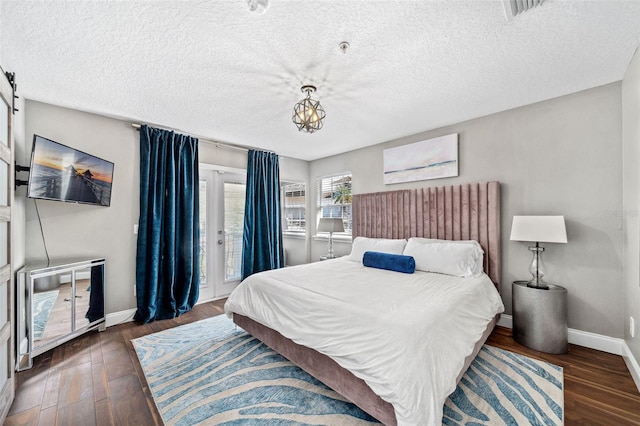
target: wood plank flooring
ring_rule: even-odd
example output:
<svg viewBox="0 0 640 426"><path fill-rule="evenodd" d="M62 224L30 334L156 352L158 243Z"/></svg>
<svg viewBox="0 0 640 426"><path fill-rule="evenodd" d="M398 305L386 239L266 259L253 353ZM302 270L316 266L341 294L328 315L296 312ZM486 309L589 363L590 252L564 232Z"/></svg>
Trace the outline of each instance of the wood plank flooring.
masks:
<svg viewBox="0 0 640 426"><path fill-rule="evenodd" d="M130 340L147 334L221 314L224 300L198 305L190 312L176 319L159 321L145 325L127 323L112 327L103 332L94 332L84 335L35 358L33 369L17 373L18 386L14 403L4 425L158 425L162 424ZM577 346L571 345L569 355L550 355L528 349L514 342L511 336L511 330L498 327L489 338L488 344L559 365L564 368L565 391L565 417L567 425L640 425L640 395L621 357Z"/></svg>

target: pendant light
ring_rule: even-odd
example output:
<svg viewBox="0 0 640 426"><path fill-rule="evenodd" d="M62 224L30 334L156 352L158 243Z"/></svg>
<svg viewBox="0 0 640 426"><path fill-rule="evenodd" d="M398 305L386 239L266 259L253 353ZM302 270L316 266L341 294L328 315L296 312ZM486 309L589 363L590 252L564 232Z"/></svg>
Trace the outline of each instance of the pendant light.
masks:
<svg viewBox="0 0 640 426"><path fill-rule="evenodd" d="M301 87L301 91L307 94L305 98L295 104L292 118L299 131L311 133L321 129L323 125L323 120L326 115L324 110L319 101L311 98L311 93L316 92L316 87L311 85L305 85Z"/></svg>

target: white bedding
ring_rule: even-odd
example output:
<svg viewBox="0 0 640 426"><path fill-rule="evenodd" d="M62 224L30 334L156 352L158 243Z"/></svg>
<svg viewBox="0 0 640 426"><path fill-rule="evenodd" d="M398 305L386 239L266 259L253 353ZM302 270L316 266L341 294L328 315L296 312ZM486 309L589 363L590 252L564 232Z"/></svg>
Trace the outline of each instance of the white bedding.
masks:
<svg viewBox="0 0 640 426"><path fill-rule="evenodd" d="M456 386L456 379L467 357L493 317L504 310L500 296L488 276L463 278L417 271L413 275L365 267L361 263L342 259L326 261L274 270L250 276L233 291L225 305L225 311L230 317L235 311L279 332L296 343L312 348L328 356L366 382L375 393L393 405L399 425L441 425L444 401Z"/></svg>

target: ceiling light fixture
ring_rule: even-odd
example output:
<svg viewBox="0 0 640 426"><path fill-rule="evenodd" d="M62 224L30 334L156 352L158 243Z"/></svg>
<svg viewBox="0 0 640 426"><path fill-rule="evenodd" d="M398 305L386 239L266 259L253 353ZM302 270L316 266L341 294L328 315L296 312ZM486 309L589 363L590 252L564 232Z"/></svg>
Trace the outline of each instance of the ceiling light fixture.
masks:
<svg viewBox="0 0 640 426"><path fill-rule="evenodd" d="M299 131L303 131L309 133L313 133L322 128L324 119L326 115L324 110L319 101L311 98L311 93L316 92L316 87L311 85L306 85L301 87L301 91L308 95L303 99L295 104L292 118Z"/></svg>
<svg viewBox="0 0 640 426"><path fill-rule="evenodd" d="M269 0L247 0L247 2L250 11L255 13L261 15L265 13L269 6Z"/></svg>

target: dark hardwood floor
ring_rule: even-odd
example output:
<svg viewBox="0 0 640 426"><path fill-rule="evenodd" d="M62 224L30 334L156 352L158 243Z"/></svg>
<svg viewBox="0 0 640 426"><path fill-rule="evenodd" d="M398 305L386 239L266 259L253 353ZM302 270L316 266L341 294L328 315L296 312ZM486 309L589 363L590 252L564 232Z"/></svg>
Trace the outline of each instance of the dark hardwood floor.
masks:
<svg viewBox="0 0 640 426"><path fill-rule="evenodd" d="M152 399L139 363L130 340L147 334L221 314L224 300L198 305L190 312L176 319L159 321L145 325L127 323L112 327L103 332L91 332L35 358L33 369L16 374L18 386L15 400L4 425L153 425L162 423ZM564 368L565 393L565 417L567 425L640 425L640 395L621 357L577 346L571 345L569 355L550 355L528 349L514 342L510 330L498 327L489 338L488 344L559 365Z"/></svg>

